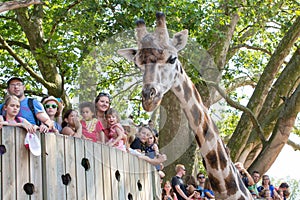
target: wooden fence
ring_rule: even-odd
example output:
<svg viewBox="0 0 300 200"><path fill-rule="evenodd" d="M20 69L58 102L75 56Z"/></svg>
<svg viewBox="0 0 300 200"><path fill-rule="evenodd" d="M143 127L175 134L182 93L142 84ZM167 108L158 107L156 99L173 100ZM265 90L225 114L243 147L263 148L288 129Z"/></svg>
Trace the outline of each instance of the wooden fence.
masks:
<svg viewBox="0 0 300 200"><path fill-rule="evenodd" d="M23 129L11 127L3 127L0 131L0 143L2 151L0 162L0 199L7 200L21 200L25 199L38 200L46 199L51 200L86 200L145 200L160 199L161 192L159 176L152 165L128 153L103 145L82 139L49 133L45 134L41 134L37 133L40 139L42 147L42 156L35 156L23 146L26 133ZM63 177L70 177L72 181L63 183ZM31 188L34 186L33 194L23 188ZM6 149L5 153L2 152Z"/></svg>

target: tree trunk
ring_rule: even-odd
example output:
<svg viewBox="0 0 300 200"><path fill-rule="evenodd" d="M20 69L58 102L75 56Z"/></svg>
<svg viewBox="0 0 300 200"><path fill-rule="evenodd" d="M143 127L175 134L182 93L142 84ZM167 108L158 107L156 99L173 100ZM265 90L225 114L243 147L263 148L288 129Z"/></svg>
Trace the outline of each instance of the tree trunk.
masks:
<svg viewBox="0 0 300 200"><path fill-rule="evenodd" d="M188 122L180 106L179 102L173 92L169 91L169 92L165 94L160 107L160 127L162 127L159 133L159 145L161 153L165 153L167 155L168 159L164 164L165 167L163 171L165 172L166 176L165 180L171 180L172 176L176 175L175 168L176 164L184 164L187 170L187 174L192 174L193 167L195 158L195 153L197 145L195 141L193 132L189 129Z"/></svg>

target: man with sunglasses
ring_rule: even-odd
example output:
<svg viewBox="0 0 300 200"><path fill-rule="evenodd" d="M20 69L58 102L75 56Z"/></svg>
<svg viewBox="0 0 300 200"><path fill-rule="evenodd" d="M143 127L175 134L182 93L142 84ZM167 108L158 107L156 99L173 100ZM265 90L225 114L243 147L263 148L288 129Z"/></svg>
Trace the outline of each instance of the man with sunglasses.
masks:
<svg viewBox="0 0 300 200"><path fill-rule="evenodd" d="M172 176L171 185L173 190L176 194L178 200L190 200L194 196L195 192L189 196L187 196L187 190L185 185L182 179L182 177L186 174L186 170L184 165L180 164L177 164L175 168L176 174L173 178Z"/></svg>
<svg viewBox="0 0 300 200"><path fill-rule="evenodd" d="M25 96L24 91L25 91L25 87L21 78L17 77L11 77L7 82L7 90L8 94L17 96L20 100L20 111L18 115L20 117L22 117L28 120L31 124L39 125L39 128L40 132L44 133L50 131L48 130L53 128L53 123L45 111L43 105L38 101L34 99L33 98L32 102L34 113L32 113L29 102L29 98ZM35 118L41 122L42 122L40 125L36 122ZM3 104L0 105L0 110L2 110Z"/></svg>

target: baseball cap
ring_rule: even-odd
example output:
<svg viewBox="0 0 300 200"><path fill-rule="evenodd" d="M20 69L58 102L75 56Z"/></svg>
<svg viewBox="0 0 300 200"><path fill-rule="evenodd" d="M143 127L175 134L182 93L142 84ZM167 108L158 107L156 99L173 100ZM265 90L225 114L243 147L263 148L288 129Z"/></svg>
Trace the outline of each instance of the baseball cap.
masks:
<svg viewBox="0 0 300 200"><path fill-rule="evenodd" d="M11 82L11 81L16 80L17 80L23 83L23 80L21 78L17 77L14 77L10 78L7 82L7 88L8 88Z"/></svg>

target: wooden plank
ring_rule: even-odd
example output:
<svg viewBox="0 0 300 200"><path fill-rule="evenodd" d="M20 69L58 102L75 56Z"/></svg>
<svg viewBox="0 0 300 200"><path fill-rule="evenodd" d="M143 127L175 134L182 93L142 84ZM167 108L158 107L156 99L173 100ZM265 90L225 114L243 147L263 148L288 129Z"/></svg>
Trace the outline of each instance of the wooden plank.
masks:
<svg viewBox="0 0 300 200"><path fill-rule="evenodd" d="M116 199L115 200L119 199L118 180L117 182L116 176L117 170L119 173L118 169L117 160L117 154L122 152L114 147L111 147L110 150L109 155L110 153L110 165L111 183L112 195L112 199Z"/></svg>
<svg viewBox="0 0 300 200"><path fill-rule="evenodd" d="M25 138L26 134L25 130L19 128L15 128L15 130L16 138L15 136L16 160L16 187L17 199L24 199L28 198L28 196L23 189L23 186L27 183L33 183L30 181L29 174L29 159L30 151L25 148L24 143Z"/></svg>
<svg viewBox="0 0 300 200"><path fill-rule="evenodd" d="M41 142L42 155L41 155L41 156L34 156L33 154L29 153L29 167L30 181L33 185L34 184L35 189L34 193L30 196L31 200L38 200L43 199L43 184L42 177L43 179L42 170L42 156L44 154L45 154L45 152L43 148L44 143L42 142L44 138L38 131L36 134L40 140Z"/></svg>
<svg viewBox="0 0 300 200"><path fill-rule="evenodd" d="M80 200L85 200L87 199L86 188L86 178L85 169L82 167L81 162L82 160L85 156L85 149L84 145L85 141L81 139L77 138L75 138L75 147L76 161L76 165L75 163L76 168L77 192L77 199Z"/></svg>
<svg viewBox="0 0 300 200"><path fill-rule="evenodd" d="M66 186L63 184L62 179L62 175L64 175L66 174L65 167L65 146L64 142L66 137L68 137L69 136L56 135L56 151L57 155L56 160L56 167L57 173L56 182L57 190L56 199L65 200L66 200Z"/></svg>
<svg viewBox="0 0 300 200"><path fill-rule="evenodd" d="M103 180L106 184L104 184L104 199L107 200L112 200L112 192L111 184L107 184L110 183L111 182L110 167L110 162L109 147L106 145L102 145L102 151L103 169Z"/></svg>
<svg viewBox="0 0 300 200"><path fill-rule="evenodd" d="M70 200L74 200L77 199L77 184L76 167L75 148L75 141L74 143L75 138L71 137L66 137L65 140L65 169L66 173L70 174L71 178L71 182L66 186L66 199Z"/></svg>
<svg viewBox="0 0 300 200"><path fill-rule="evenodd" d="M95 196L97 200L100 199L104 199L104 191L103 187L104 183L103 176L103 168L102 151L102 145L97 143L95 144L94 145L94 163L95 181L96 191Z"/></svg>
<svg viewBox="0 0 300 200"><path fill-rule="evenodd" d="M125 177L124 166L125 162L124 155L129 153L127 153L122 151L119 151L117 154L116 161L117 159L117 167L119 171L120 175L120 181L118 183L119 199L119 200L123 200L126 199L125 187L126 189L127 185L125 183ZM127 161L128 164L128 157L126 157Z"/></svg>
<svg viewBox="0 0 300 200"><path fill-rule="evenodd" d="M95 182L94 178L95 176L94 159L94 144L93 142L89 140L85 140L85 159L86 157L89 161L90 165L90 169L87 171L86 172L86 181L87 199L90 200L95 200Z"/></svg>
<svg viewBox="0 0 300 200"><path fill-rule="evenodd" d="M55 136L51 134L46 134L48 135L44 135L45 139L45 151L46 155L45 164L46 168L45 169L45 188L47 196L46 197L48 200L55 199L55 194L57 193L56 182L57 173L56 168L56 138Z"/></svg>
<svg viewBox="0 0 300 200"><path fill-rule="evenodd" d="M2 183L3 199L16 199L16 172L15 159L16 155L15 140L15 128L13 127L3 127L2 138L2 144L5 145L6 149L6 153L2 155L2 170L3 178Z"/></svg>
<svg viewBox="0 0 300 200"><path fill-rule="evenodd" d="M132 192L131 183L131 171L130 171L131 169L129 160L130 158L128 157L132 156L132 155L128 153L124 153L126 154L123 154L123 163L124 177L124 181L125 189L124 190L125 194L125 198L123 199L128 199L128 195L134 193Z"/></svg>

